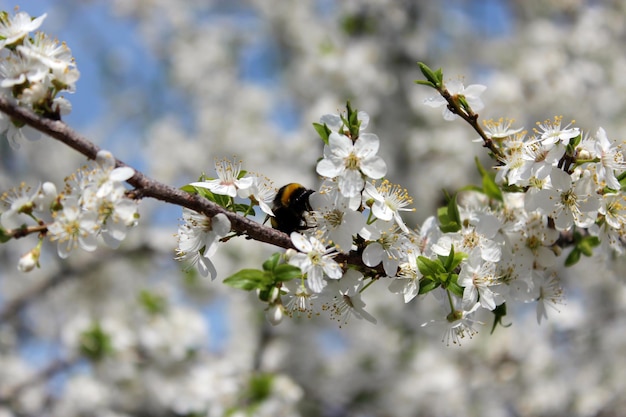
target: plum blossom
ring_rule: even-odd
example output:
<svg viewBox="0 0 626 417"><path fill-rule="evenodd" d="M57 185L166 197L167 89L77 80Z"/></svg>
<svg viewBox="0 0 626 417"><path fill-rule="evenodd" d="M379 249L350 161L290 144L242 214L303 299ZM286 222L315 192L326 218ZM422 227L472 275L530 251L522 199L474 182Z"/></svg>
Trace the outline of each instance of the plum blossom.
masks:
<svg viewBox="0 0 626 417"><path fill-rule="evenodd" d="M379 138L373 133L363 133L355 140L333 131L329 136L329 143L324 148L324 158L318 162L316 170L318 174L328 178L337 178L339 190L346 197L353 197L362 192L365 183L364 176L374 179L381 179L387 173L387 166L383 159L376 155L379 147Z"/></svg>
<svg viewBox="0 0 626 417"><path fill-rule="evenodd" d="M243 178L239 178L241 171L241 162L232 162L228 160L224 160L220 161L216 161L215 164L216 172L219 178L198 182L194 182L189 184L196 187L205 188L216 194L229 196L233 198L237 196L239 190L245 190L249 188L253 185L254 181L253 177L245 176Z"/></svg>
<svg viewBox="0 0 626 417"><path fill-rule="evenodd" d="M179 244L178 244L176 260L186 261L190 262L188 268L196 266L201 275L205 277L210 275L211 279L215 279L217 275L217 270L209 258L216 253L219 241L223 237L230 231L231 225L230 220L224 214L220 213L211 218L186 208L183 208L183 223L179 226L178 233Z"/></svg>
<svg viewBox="0 0 626 417"><path fill-rule="evenodd" d="M318 293L322 291L326 285L324 278L325 275L332 279L339 279L343 275L343 271L338 263L332 259L337 253L333 248L326 248L322 242L314 237L306 237L294 231L291 235L291 240L299 252L290 257L289 264L299 267L303 274L307 275L307 285L313 292Z"/></svg>

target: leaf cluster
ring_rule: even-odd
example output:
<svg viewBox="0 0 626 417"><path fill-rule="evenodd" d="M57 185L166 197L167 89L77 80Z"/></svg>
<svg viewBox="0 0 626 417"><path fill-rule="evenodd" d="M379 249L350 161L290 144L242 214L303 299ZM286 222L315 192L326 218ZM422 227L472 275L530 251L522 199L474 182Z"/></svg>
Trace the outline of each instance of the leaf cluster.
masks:
<svg viewBox="0 0 626 417"><path fill-rule="evenodd" d="M302 276L301 270L297 267L283 262L283 258L280 253L274 253L270 258L263 263L262 270L256 269L244 269L239 271L225 279L224 283L232 287L248 291L257 290L259 293L259 298L265 302L272 300L272 290L281 286L283 283Z"/></svg>

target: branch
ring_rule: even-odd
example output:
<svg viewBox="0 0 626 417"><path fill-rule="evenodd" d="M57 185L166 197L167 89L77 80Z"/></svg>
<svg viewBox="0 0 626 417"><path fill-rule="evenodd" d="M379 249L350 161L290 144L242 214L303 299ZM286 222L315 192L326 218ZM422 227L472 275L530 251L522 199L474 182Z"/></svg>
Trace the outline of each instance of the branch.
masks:
<svg viewBox="0 0 626 417"><path fill-rule="evenodd" d="M214 203L197 195L191 194L149 178L139 171L135 169L135 175L127 182L136 188L129 193L132 198L139 198L148 197L187 208L211 217L221 213L227 216L231 223L232 230L257 241L268 243L284 248L292 248L293 246L288 235L272 228L264 226L255 221L226 210ZM44 118L28 110L13 103L5 97L0 95L0 110L12 118L20 121L61 142L90 159L96 159L97 152L101 150L98 146L79 134L63 122ZM116 159L117 167L128 166L123 161Z"/></svg>
<svg viewBox="0 0 626 417"><path fill-rule="evenodd" d="M5 324L19 315L21 311L37 298L42 296L51 289L70 279L80 278L95 270L98 264L108 264L114 257L113 253L108 253L82 265L78 268L74 267L69 267L62 263L62 268L52 277L36 284L13 299L5 300L0 311L0 325ZM149 254L154 250L147 245L143 245L126 252L131 259L137 259L145 256Z"/></svg>
<svg viewBox="0 0 626 417"><path fill-rule="evenodd" d="M4 231L4 236L7 238L19 239L35 233L45 233L47 230L47 225L42 224L35 226L26 226L14 229L9 229Z"/></svg>
<svg viewBox="0 0 626 417"><path fill-rule="evenodd" d="M16 399L16 398L21 392L30 387L45 382L58 373L67 369L78 362L79 358L64 359L58 359L50 363L44 368L27 379L17 384L1 390L0 393L0 405L9 404Z"/></svg>
<svg viewBox="0 0 626 417"><path fill-rule="evenodd" d="M503 157L502 152L494 143L492 139L488 137L478 122L478 115L469 109L463 108L453 96L449 92L445 87L438 89L438 91L441 95L448 103L448 109L459 116L471 126L479 135L483 140L483 146L489 149L495 157L496 161L501 164Z"/></svg>

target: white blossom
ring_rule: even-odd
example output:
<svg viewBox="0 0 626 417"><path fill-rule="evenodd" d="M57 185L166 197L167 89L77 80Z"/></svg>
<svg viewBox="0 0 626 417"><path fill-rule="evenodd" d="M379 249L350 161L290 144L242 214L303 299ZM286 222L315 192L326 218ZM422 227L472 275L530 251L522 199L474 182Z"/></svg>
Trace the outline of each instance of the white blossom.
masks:
<svg viewBox="0 0 626 417"><path fill-rule="evenodd" d="M344 196L353 197L362 192L365 182L363 175L373 179L380 179L386 174L387 168L383 159L376 155L379 147L379 140L376 135L369 133L363 133L355 140L333 131L329 137L329 143L324 148L324 158L317 165L317 173L329 178L337 178L339 189Z"/></svg>
<svg viewBox="0 0 626 417"><path fill-rule="evenodd" d="M178 233L177 260L188 261L188 268L196 265L200 273L204 277L211 276L211 279L215 279L217 275L217 271L210 259L217 251L219 240L229 233L231 226L230 221L226 215L220 213L211 218L186 208L183 208L183 223L179 226Z"/></svg>
<svg viewBox="0 0 626 417"><path fill-rule="evenodd" d="M326 285L325 276L332 279L339 279L343 274L342 270L338 263L332 259L337 253L333 248L327 249L316 237L306 237L296 232L291 232L291 238L292 242L299 252L290 257L289 264L299 267L303 274L307 275L307 285L313 292L318 293L322 291Z"/></svg>

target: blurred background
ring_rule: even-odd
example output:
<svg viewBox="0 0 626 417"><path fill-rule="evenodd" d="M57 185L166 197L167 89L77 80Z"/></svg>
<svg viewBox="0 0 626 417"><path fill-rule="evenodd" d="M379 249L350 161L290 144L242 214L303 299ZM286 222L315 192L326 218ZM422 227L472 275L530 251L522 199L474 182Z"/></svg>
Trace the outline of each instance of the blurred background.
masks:
<svg viewBox="0 0 626 417"><path fill-rule="evenodd" d="M0 1L1 10L12 11L16 5L32 16L48 13L41 30L69 44L81 73L75 94L67 96L74 108L65 121L94 142L151 177L177 187L195 180L203 171L212 176L215 159L239 157L245 169L267 175L277 187L293 180L313 188L320 184L314 169L323 147L311 125L324 114L340 112L347 100L372 117L368 129L381 138L381 154L389 166L388 179L409 189L417 210L405 219L414 228L441 205L443 189L453 191L477 179L473 156L489 161L471 129L460 121L444 122L439 111L422 105L433 91L413 83L421 77L416 61L444 70L444 78L485 85L483 119L510 118L527 129L556 115L590 133L603 126L610 138L623 139L626 126L626 3L620 0L443 0L435 2L404 0L106 0L25 0L19 4ZM367 417L626 416L626 303L624 259L600 254L561 272L567 301L538 326L533 305L510 311L504 322L513 324L490 335L491 317L484 317L477 336L459 346L445 346L441 327L420 325L441 314L436 299L415 299L407 305L380 281L363 296L378 325L354 319L341 328L325 317L287 319L278 327L268 325L256 296L228 288L220 281L241 268L258 267L275 249L237 238L222 246L215 259L219 277L214 282L186 273L173 258L181 209L150 201L142 201L140 227L132 230L120 250L76 251L66 262L57 259L55 246L44 246L40 269L25 275L17 272L17 259L37 243L29 238L0 246L0 416L352 416ZM52 180L57 186L85 160L53 139L24 143L17 152L0 140L0 190ZM90 360L84 352L89 346L107 351L100 360Z"/></svg>

